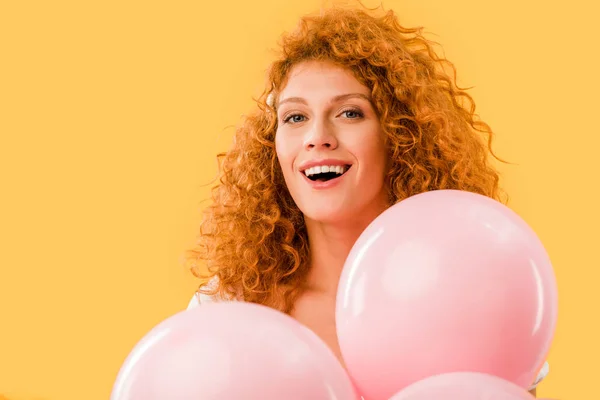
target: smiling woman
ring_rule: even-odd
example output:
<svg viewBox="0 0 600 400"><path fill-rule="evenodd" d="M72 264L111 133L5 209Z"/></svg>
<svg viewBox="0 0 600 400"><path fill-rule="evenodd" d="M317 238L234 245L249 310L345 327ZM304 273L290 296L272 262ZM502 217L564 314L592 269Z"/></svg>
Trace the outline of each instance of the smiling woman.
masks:
<svg viewBox="0 0 600 400"><path fill-rule="evenodd" d="M476 119L472 100L446 72L453 65L436 56L431 43L423 37L420 30L401 27L392 11L379 15L361 10L333 8L316 17L303 17L296 31L283 37L281 56L271 66L266 89L254 113L246 118L236 133L234 146L221 156L221 182L213 192L213 204L206 211L197 246L188 253L193 273L205 280L189 307L216 300L241 300L265 305L289 314L319 335L343 363L336 336L335 319L335 296L344 261L358 236L375 218L392 205L411 196L431 190L450 189L470 191L502 201L498 174L490 162L492 132L488 125ZM208 274L201 273L200 261L208 267Z"/></svg>

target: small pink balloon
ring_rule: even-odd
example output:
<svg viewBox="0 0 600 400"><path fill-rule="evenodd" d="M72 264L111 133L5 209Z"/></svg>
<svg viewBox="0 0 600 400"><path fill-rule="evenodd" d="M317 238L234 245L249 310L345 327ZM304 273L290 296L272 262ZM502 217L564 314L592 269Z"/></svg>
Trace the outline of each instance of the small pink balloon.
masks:
<svg viewBox="0 0 600 400"><path fill-rule="evenodd" d="M133 349L122 366L113 388L111 400L184 400L201 399L206 400L249 399L277 400L284 399L317 399L336 400L359 399L349 377L333 353L321 339L308 329L287 315L266 307L249 303L229 302L208 304L191 310L178 313L162 322L149 332Z"/></svg>
<svg viewBox="0 0 600 400"><path fill-rule="evenodd" d="M402 390L389 400L532 400L536 398L534 397L521 387L510 382L494 376L478 373L461 372L457 373L450 373L433 376L417 382Z"/></svg>
<svg viewBox="0 0 600 400"><path fill-rule="evenodd" d="M346 261L340 280L336 308L336 320L339 343L346 367L360 392L369 400L385 400L406 386L432 375L463 371L487 373L528 388L546 357L554 334L557 316L557 289L553 269L544 247L534 232L519 216L501 203L481 195L456 190L439 190L413 196L389 208L370 224L354 245Z"/></svg>

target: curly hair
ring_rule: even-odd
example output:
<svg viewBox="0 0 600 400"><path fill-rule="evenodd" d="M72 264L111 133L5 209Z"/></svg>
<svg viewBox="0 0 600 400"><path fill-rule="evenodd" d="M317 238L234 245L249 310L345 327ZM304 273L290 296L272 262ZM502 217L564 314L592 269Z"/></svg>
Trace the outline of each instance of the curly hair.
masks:
<svg viewBox="0 0 600 400"><path fill-rule="evenodd" d="M436 54L433 42L424 37L422 28L403 28L392 10L376 14L372 11L335 7L316 15L302 17L296 30L282 37L279 55L269 69L266 89L257 100L257 110L245 117L237 129L231 150L218 155L221 179L212 192L212 204L206 208L196 247L188 251L192 273L203 280L199 291L225 298L241 295L245 301L262 304L287 313L291 312L295 301L305 288L310 250L303 216L287 190L276 154L274 142L277 125L275 105L271 100L285 86L290 70L299 63L306 61L327 61L346 68L371 91L373 102L389 147L390 168L386 180L391 204L426 191L445 189L471 191L502 201L498 174L491 163L492 129L477 118L472 97L456 85L456 69L452 63ZM213 278L219 283L214 287L206 284Z"/></svg>

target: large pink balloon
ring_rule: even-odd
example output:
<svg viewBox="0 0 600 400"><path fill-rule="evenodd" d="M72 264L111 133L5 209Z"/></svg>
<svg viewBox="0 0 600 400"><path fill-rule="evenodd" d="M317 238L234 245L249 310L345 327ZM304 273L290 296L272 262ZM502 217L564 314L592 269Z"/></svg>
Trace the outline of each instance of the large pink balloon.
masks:
<svg viewBox="0 0 600 400"><path fill-rule="evenodd" d="M524 389L510 382L494 376L478 373L462 372L443 374L424 379L411 385L393 396L390 400L532 400L535 398Z"/></svg>
<svg viewBox="0 0 600 400"><path fill-rule="evenodd" d="M368 226L352 248L341 276L337 300L336 319L339 343L347 369L358 388L368 400L384 400L408 385L432 375L450 372L471 371L492 374L527 388L533 381L549 350L557 318L557 291L554 273L548 256L537 236L519 216L502 204L484 196L461 191L441 190L413 196L389 208Z"/></svg>
<svg viewBox="0 0 600 400"><path fill-rule="evenodd" d="M354 399L358 397L349 377L330 349L312 332L287 315L263 306L247 303L232 302L208 304L188 311L181 312L165 320L149 332L134 348L122 366L113 389L111 400L222 400L255 399L270 400L293 399L301 400L308 399L341 400Z"/></svg>

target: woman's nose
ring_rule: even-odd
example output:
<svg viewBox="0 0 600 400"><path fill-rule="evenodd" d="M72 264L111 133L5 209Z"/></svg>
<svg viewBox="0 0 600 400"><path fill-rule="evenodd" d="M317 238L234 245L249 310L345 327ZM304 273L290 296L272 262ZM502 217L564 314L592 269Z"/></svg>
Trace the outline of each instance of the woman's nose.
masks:
<svg viewBox="0 0 600 400"><path fill-rule="evenodd" d="M322 148L335 149L338 145L337 139L334 130L334 128L329 125L327 121L315 121L310 129L307 133L305 140L305 147L307 150L315 148Z"/></svg>

